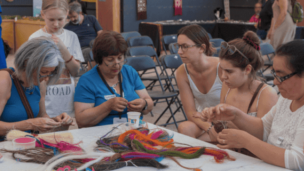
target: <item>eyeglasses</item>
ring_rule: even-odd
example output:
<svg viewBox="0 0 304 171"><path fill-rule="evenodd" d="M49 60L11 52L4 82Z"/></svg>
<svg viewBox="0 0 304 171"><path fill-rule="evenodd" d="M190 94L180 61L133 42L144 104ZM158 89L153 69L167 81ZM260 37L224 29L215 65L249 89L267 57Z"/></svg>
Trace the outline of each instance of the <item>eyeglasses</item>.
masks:
<svg viewBox="0 0 304 171"><path fill-rule="evenodd" d="M46 78L47 77L51 77L57 74L57 69L56 69L52 72L50 73L52 74L46 75L41 75L39 72L39 79Z"/></svg>
<svg viewBox="0 0 304 171"><path fill-rule="evenodd" d="M298 73L296 72L294 72L285 76L281 77L277 76L274 70L272 68L271 73L280 83L281 83L286 80L290 78L296 74Z"/></svg>
<svg viewBox="0 0 304 171"><path fill-rule="evenodd" d="M249 62L249 59L239 50L233 45L230 45L226 42L222 42L221 45L221 49L220 56L222 56L227 53L229 54L227 55L232 55L236 52L237 52L248 61L246 62Z"/></svg>
<svg viewBox="0 0 304 171"><path fill-rule="evenodd" d="M193 46L198 46L201 44L189 45L185 44L179 45L178 43L174 43L173 45L177 52L178 51L180 47L182 51L185 52L189 49L187 48L195 47Z"/></svg>
<svg viewBox="0 0 304 171"><path fill-rule="evenodd" d="M126 59L124 57L122 58L117 62L114 60L110 62L109 61L105 62L104 60L106 66L111 67L116 66L114 65L119 64L121 66L125 64L126 63Z"/></svg>

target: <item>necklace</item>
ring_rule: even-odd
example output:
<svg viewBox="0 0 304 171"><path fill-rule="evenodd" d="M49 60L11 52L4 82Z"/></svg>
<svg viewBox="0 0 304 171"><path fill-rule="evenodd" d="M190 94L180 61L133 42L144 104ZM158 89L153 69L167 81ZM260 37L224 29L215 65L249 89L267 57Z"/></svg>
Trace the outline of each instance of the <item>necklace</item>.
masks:
<svg viewBox="0 0 304 171"><path fill-rule="evenodd" d="M117 83L111 86L113 88L114 88L119 84L119 80Z"/></svg>

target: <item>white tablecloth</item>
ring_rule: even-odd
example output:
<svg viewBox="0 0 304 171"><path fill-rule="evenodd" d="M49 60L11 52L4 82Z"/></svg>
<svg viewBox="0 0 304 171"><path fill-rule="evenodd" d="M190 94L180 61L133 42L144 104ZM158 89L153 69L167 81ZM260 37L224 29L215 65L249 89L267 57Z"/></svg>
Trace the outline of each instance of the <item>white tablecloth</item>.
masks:
<svg viewBox="0 0 304 171"><path fill-rule="evenodd" d="M196 159L182 159L178 158L178 161L184 166L193 168L203 166L200 168L204 171L269 171L282 171L287 169L282 168L268 164L258 159L247 156L233 151L227 150L230 155L236 158L236 161L232 161L226 160L220 164L215 162L212 156L203 155ZM109 125L73 130L68 130L73 134L75 143L82 141L84 142L80 146L88 152L91 152L96 145L95 142L102 136L112 129L113 125ZM15 161L10 153L4 153L3 155L4 161L0 163L0 171L31 171L36 168L40 166L40 165L32 163L24 163ZM189 144L193 146L197 146L216 147L216 146L181 134L166 129L170 134L174 132L174 141L177 142ZM161 163L170 166L166 169L161 170L167 171L172 170L177 171L182 170L186 170L177 165L176 163L169 159L164 159ZM118 170L142 171L143 167L126 167ZM10 147L12 143L7 141L0 143L0 148ZM146 167L144 169L146 171L153 171L158 170L154 168ZM149 124L149 129L156 128L155 125Z"/></svg>

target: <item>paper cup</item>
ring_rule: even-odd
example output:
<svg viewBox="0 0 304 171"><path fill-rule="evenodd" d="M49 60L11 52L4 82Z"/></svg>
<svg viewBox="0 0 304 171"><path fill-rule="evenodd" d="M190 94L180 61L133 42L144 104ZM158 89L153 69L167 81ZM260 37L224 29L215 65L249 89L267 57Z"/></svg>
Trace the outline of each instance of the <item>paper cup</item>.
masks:
<svg viewBox="0 0 304 171"><path fill-rule="evenodd" d="M127 112L128 120L128 122L132 124L137 128L139 127L140 117L141 113L139 112Z"/></svg>
<svg viewBox="0 0 304 171"><path fill-rule="evenodd" d="M23 137L21 138L17 138L13 140L13 145L16 151L17 150L22 150L31 148L35 148L36 139L28 137Z"/></svg>

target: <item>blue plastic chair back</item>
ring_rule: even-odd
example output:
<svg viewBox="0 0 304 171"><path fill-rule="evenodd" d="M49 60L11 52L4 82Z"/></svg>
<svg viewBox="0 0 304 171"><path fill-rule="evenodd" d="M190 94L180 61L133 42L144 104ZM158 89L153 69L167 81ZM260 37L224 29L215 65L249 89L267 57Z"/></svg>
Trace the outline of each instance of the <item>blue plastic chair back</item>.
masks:
<svg viewBox="0 0 304 171"><path fill-rule="evenodd" d="M150 69L157 67L156 66L152 58L146 55L144 55L140 56L130 57L126 59L126 63L124 64L132 66L136 71L144 71Z"/></svg>
<svg viewBox="0 0 304 171"><path fill-rule="evenodd" d="M155 47L154 46L153 42L151 38L147 36L139 36L135 37L130 37L128 41L128 43L130 47L139 46L151 46Z"/></svg>
<svg viewBox="0 0 304 171"><path fill-rule="evenodd" d="M224 42L224 40L220 38L216 38L214 39L210 39L211 44L212 42L213 47L218 48L216 47L220 47L222 42Z"/></svg>
<svg viewBox="0 0 304 171"><path fill-rule="evenodd" d="M271 44L267 43L261 43L260 46L261 50L261 54L264 55L274 54L275 52L275 51Z"/></svg>
<svg viewBox="0 0 304 171"><path fill-rule="evenodd" d="M176 43L177 41L177 35L175 34L171 34L173 35L167 35L163 36L162 40L163 40L164 45L169 45L171 43Z"/></svg>
<svg viewBox="0 0 304 171"><path fill-rule="evenodd" d="M215 57L219 57L219 54L221 49L222 48L219 47L215 48L216 50L214 54L212 55Z"/></svg>
<svg viewBox="0 0 304 171"><path fill-rule="evenodd" d="M209 39L212 39L212 35L209 33L207 33L209 37Z"/></svg>
<svg viewBox="0 0 304 171"><path fill-rule="evenodd" d="M177 54L172 54L170 55L166 55L162 57L162 62L165 66L167 68L173 69L177 69L179 66L183 64L183 63L180 56Z"/></svg>
<svg viewBox="0 0 304 171"><path fill-rule="evenodd" d="M178 54L178 50L177 47L174 46L175 43L170 43L169 45L169 49L171 54Z"/></svg>
<svg viewBox="0 0 304 171"><path fill-rule="evenodd" d="M137 46L135 47L129 47L128 50L128 54L131 56L136 56L147 55L151 57L156 56L154 57L158 57L156 51L150 46Z"/></svg>
<svg viewBox="0 0 304 171"><path fill-rule="evenodd" d="M141 34L140 33L136 31L131 31L133 32L125 32L121 33L121 34L124 38L127 42L128 40L128 38L133 37L141 36Z"/></svg>

